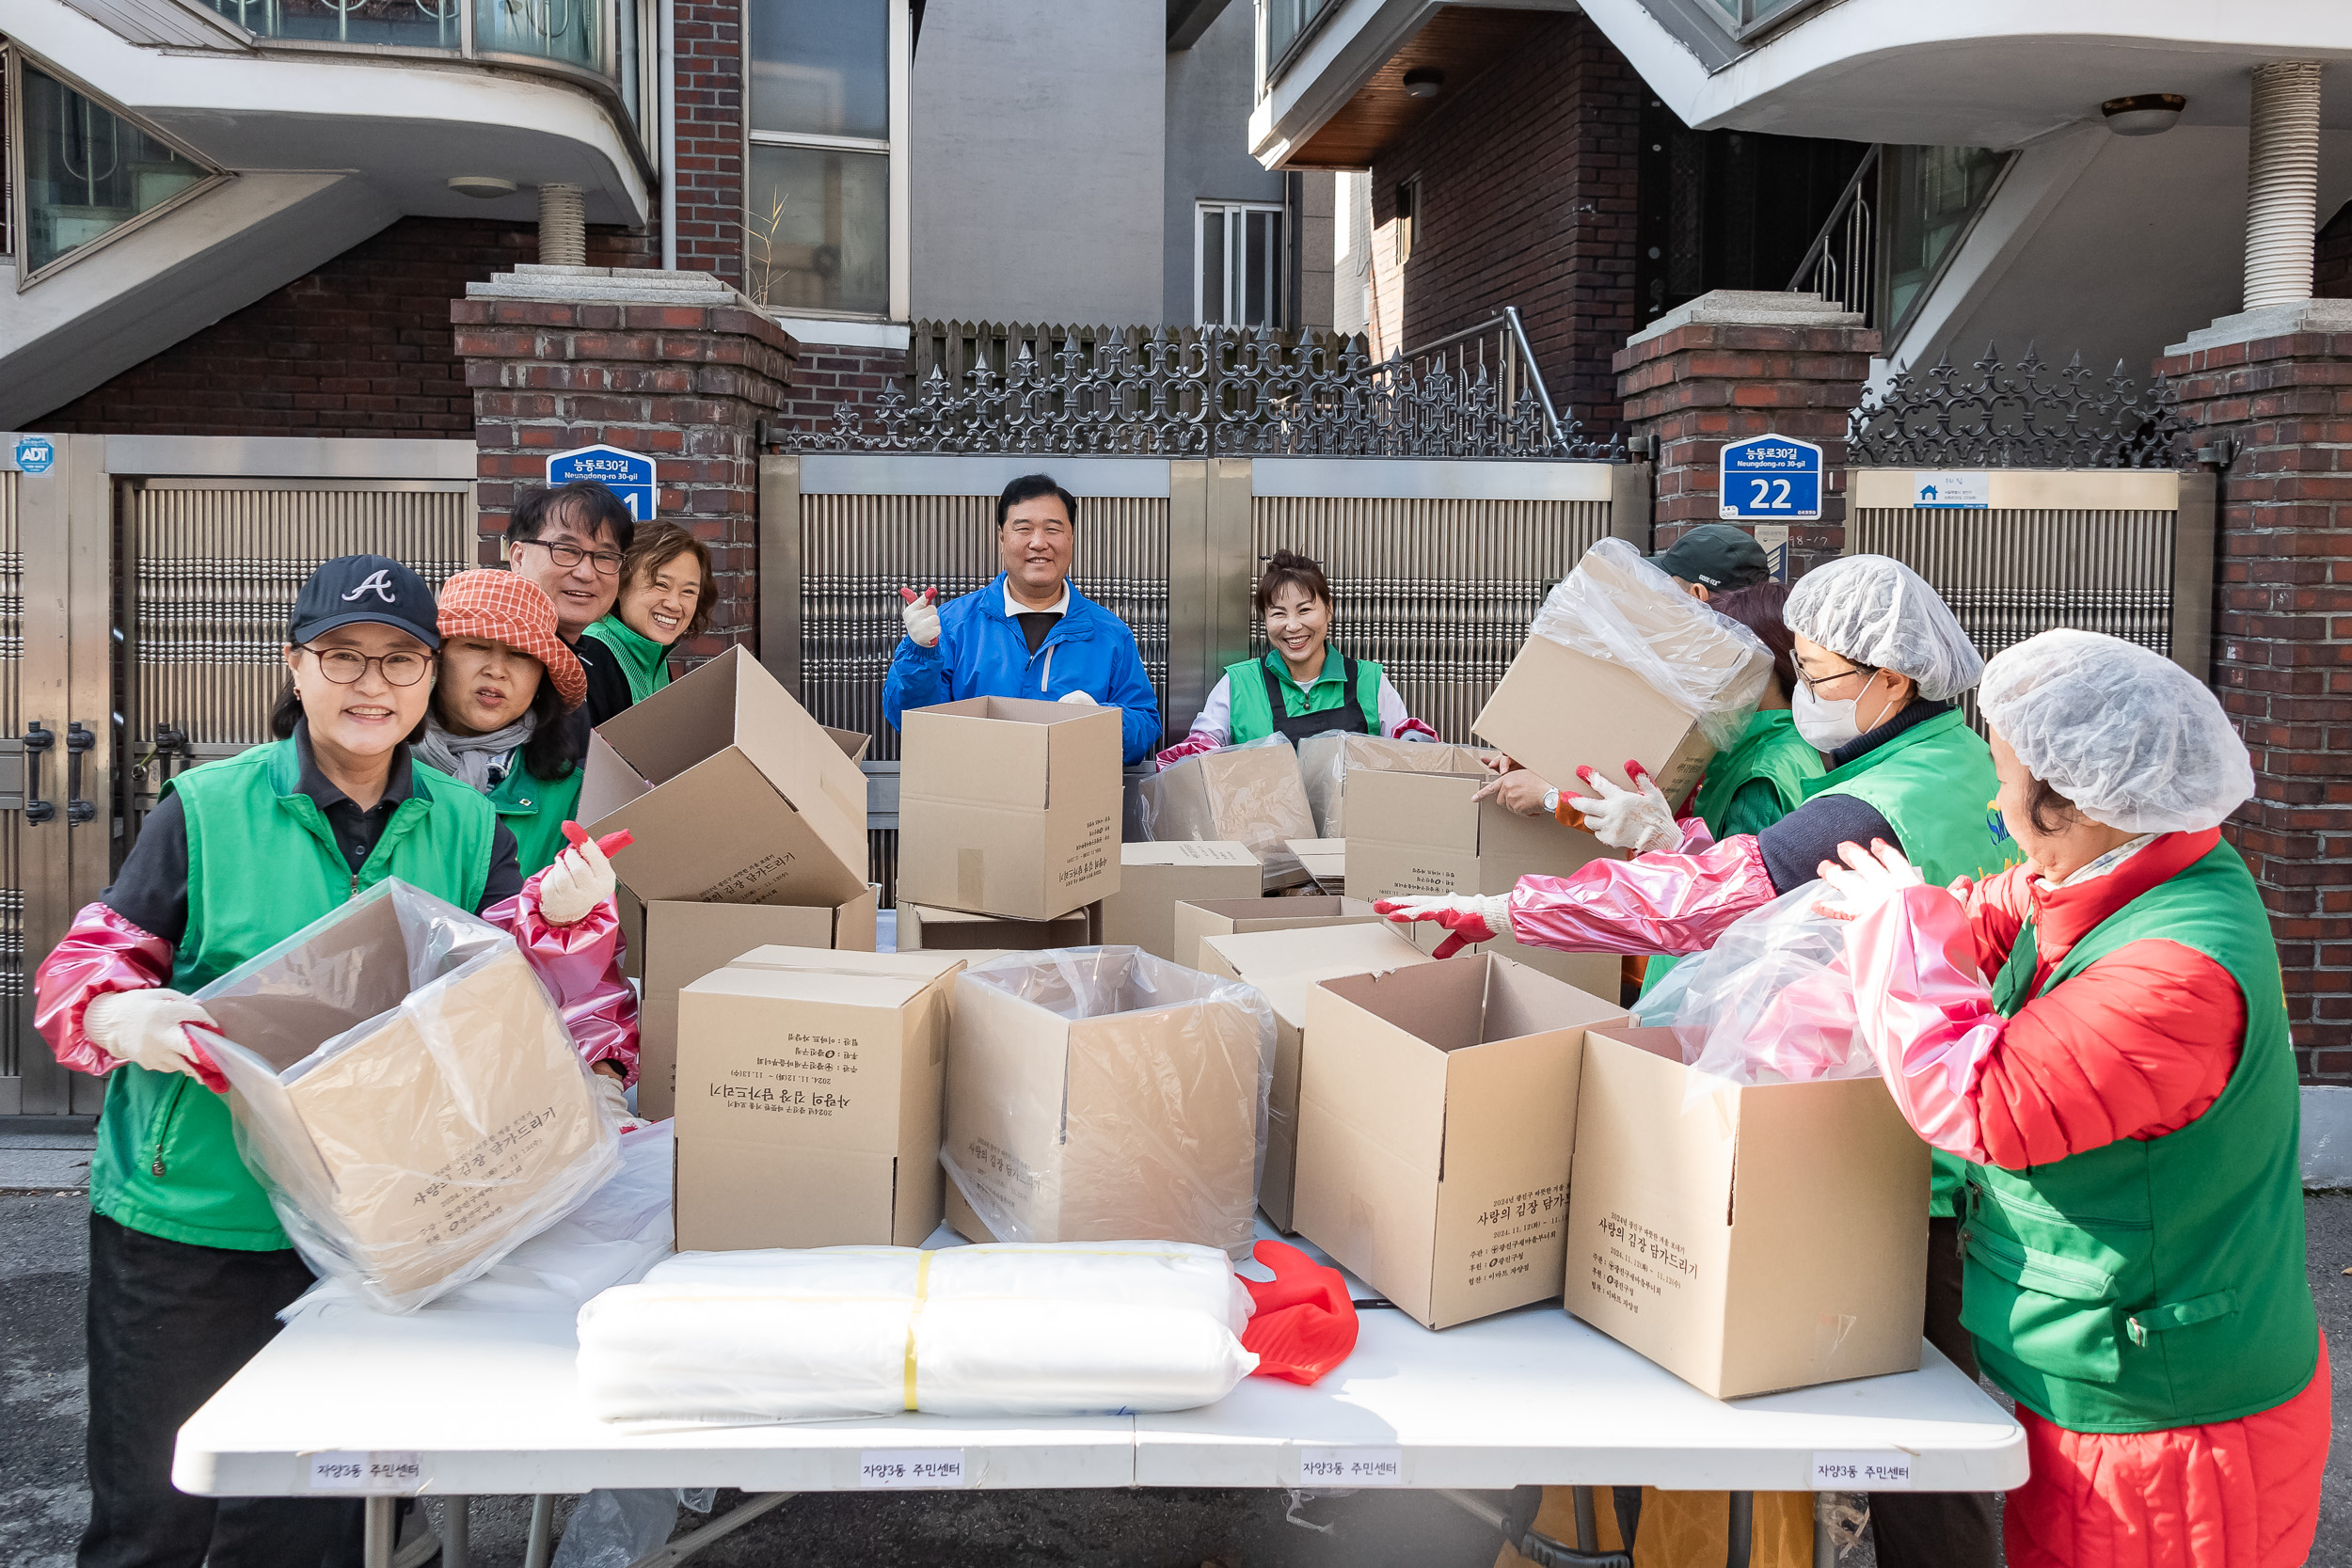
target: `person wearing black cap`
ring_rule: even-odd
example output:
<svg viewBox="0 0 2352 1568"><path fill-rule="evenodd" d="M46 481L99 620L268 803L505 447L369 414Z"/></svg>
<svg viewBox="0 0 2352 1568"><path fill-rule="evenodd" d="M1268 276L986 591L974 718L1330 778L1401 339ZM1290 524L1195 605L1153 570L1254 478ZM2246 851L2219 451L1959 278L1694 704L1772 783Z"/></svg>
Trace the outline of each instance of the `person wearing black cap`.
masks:
<svg viewBox="0 0 2352 1568"><path fill-rule="evenodd" d="M1669 549L1648 558L1649 563L1667 573L1692 595L1706 603L1717 594L1752 587L1771 578L1769 558L1747 531L1721 523L1707 523L1690 529Z"/></svg>
<svg viewBox="0 0 2352 1568"><path fill-rule="evenodd" d="M312 1283L263 1191L237 1155L222 1076L206 1045L217 1027L192 993L388 878L397 878L506 928L559 1003L583 1057L632 1071L637 1036L633 996L619 974L612 872L592 843L526 881L518 873L514 841L483 794L411 757L433 688L439 637L433 594L411 569L382 556L351 556L325 562L299 592L283 655L289 679L269 721L275 740L171 779L111 887L85 910L36 974L36 1024L63 1066L108 1080L90 1171L87 1465L92 1514L78 1553L83 1568L169 1563L306 1568L357 1545L357 1505L326 1500L193 1498L170 1485L175 1431L277 1332L276 1314ZM620 1101L622 1078L600 1074L610 1102Z"/></svg>

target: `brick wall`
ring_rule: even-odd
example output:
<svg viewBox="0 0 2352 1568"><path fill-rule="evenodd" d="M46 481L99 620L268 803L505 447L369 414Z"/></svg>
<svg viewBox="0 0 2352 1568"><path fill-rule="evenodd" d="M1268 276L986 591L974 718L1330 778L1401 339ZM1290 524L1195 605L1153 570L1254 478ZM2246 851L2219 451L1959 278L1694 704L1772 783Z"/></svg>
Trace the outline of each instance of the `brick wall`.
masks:
<svg viewBox="0 0 2352 1568"><path fill-rule="evenodd" d="M895 383L906 391L911 372L907 350L803 341L777 423L783 428L805 433L834 429L836 404L851 404L866 428L873 428L870 413L885 388Z"/></svg>
<svg viewBox="0 0 2352 1568"><path fill-rule="evenodd" d="M2298 1066L2305 1082L2352 1084L2352 337L2310 333L2158 358L2155 369L2179 386L2184 411L2233 437L2242 449L2219 477L2220 543L2213 682L2251 752L2258 792L2224 830L2255 876L2278 939Z"/></svg>
<svg viewBox="0 0 2352 1568"><path fill-rule="evenodd" d="M1634 287L1638 137L1644 88L1637 74L1588 19L1577 14L1545 25L1473 81L1446 87L1452 102L1393 146L1373 169L1373 313L1382 353L1410 347L1476 323L1509 304L1518 307L1554 404L1597 433L1616 427L1620 408L1610 358L1639 324ZM1417 174L1422 183L1412 258L1400 270L1394 260L1394 199L1397 183Z"/></svg>
<svg viewBox="0 0 2352 1568"><path fill-rule="evenodd" d="M683 270L713 272L739 289L744 283L743 45L741 0L680 0L676 24L678 137L678 266Z"/></svg>

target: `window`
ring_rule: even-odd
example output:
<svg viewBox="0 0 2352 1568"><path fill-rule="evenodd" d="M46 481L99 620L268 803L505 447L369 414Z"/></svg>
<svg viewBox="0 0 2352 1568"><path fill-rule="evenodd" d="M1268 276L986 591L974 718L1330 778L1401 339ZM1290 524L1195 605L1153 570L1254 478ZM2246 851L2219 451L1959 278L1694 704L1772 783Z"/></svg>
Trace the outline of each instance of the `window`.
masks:
<svg viewBox="0 0 2352 1568"><path fill-rule="evenodd" d="M749 148L746 227L748 293L771 310L903 319L907 311L907 89L910 34L907 0L751 0L749 23Z"/></svg>
<svg viewBox="0 0 2352 1568"><path fill-rule="evenodd" d="M1287 322L1284 284L1288 270L1283 230L1285 210L1280 204L1200 202L1196 209L1196 323L1200 325L1282 326Z"/></svg>
<svg viewBox="0 0 2352 1568"><path fill-rule="evenodd" d="M1337 0L1257 0L1260 96L1309 32L1335 5Z"/></svg>
<svg viewBox="0 0 2352 1568"><path fill-rule="evenodd" d="M19 244L19 288L179 201L222 175L52 71L11 50L7 58L8 82L6 99L19 113L21 171L10 228Z"/></svg>
<svg viewBox="0 0 2352 1568"><path fill-rule="evenodd" d="M2010 154L1985 148L1905 146L1887 148L1882 157L1886 341L1894 342L1988 200Z"/></svg>
<svg viewBox="0 0 2352 1568"><path fill-rule="evenodd" d="M1398 183L1395 190L1393 229L1394 262L1401 266L1410 259L1414 247L1421 184L1420 178L1416 176Z"/></svg>

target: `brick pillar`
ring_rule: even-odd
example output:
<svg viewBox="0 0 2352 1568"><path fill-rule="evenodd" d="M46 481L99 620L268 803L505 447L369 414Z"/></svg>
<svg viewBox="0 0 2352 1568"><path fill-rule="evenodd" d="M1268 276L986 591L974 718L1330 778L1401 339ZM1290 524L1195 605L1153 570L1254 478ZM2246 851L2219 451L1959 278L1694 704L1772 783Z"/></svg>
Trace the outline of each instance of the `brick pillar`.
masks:
<svg viewBox="0 0 2352 1568"><path fill-rule="evenodd" d="M2160 356L2154 368L2180 387L2182 412L2232 440L2237 451L2218 477L2219 556L2211 680L2249 747L2257 792L2224 829L2257 879L2278 940L2298 1068L2306 1083L2352 1083L2352 302L2318 300L2227 317Z"/></svg>
<svg viewBox="0 0 2352 1568"><path fill-rule="evenodd" d="M1724 442L1768 433L1802 437L1823 448L1826 490L1821 521L1791 526L1790 576L1841 552L1844 539L1843 469L1848 415L1858 403L1881 338L1854 314L1808 294L1716 290L1668 312L1631 339L1613 360L1630 434L1649 436L1656 468L1653 548L1664 548L1695 524L1718 520L1718 461Z"/></svg>
<svg viewBox="0 0 2352 1568"><path fill-rule="evenodd" d="M755 648L758 615L758 422L782 408L797 352L794 340L736 291L707 273L525 265L473 285L451 307L455 353L464 362L474 404L481 559L495 564L503 530L518 495L543 484L548 454L599 442L651 455L658 463L660 516L689 527L712 548L720 599L707 634L687 651L699 659L735 642Z"/></svg>

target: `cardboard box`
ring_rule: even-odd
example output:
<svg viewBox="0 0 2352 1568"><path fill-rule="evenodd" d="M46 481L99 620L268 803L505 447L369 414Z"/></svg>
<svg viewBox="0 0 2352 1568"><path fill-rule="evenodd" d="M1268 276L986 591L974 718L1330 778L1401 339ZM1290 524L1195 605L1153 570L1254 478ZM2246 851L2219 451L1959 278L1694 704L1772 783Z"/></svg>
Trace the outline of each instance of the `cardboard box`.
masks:
<svg viewBox="0 0 2352 1568"><path fill-rule="evenodd" d="M1878 1078L1721 1087L1690 1101L1691 1074L1669 1028L1596 1028L1587 1034L1565 1275L1566 1310L1719 1399L1917 1369L1921 1361L1930 1165L1928 1147L1908 1128Z"/></svg>
<svg viewBox="0 0 2352 1568"><path fill-rule="evenodd" d="M960 955L852 953L771 945L755 949L682 989L675 1198L676 1247L682 1251L869 1244L915 1245L935 1229L941 1216L940 1112L952 979L964 966Z"/></svg>
<svg viewBox="0 0 2352 1568"><path fill-rule="evenodd" d="M1271 1067L1271 1017L1257 998L1226 983L1125 948L1073 955L1070 969L1009 974L1006 962L967 972L957 983L950 1037L944 1159L974 1205L1023 1241L1164 1240L1246 1250L1252 1233L1263 1071Z"/></svg>
<svg viewBox="0 0 2352 1568"><path fill-rule="evenodd" d="M740 648L732 648L602 724L592 736L578 815L600 835L626 827L636 841L612 857L615 873L641 900L790 905L832 909L857 898L867 883L866 779L834 738Z"/></svg>
<svg viewBox="0 0 2352 1568"><path fill-rule="evenodd" d="M1319 890L1327 895L1344 895L1344 863L1345 842L1343 838L1287 840L1286 847L1296 856Z"/></svg>
<svg viewBox="0 0 2352 1568"><path fill-rule="evenodd" d="M1175 960L1197 969L1202 967L1199 946L1202 937L1344 925L1384 924L1368 902L1326 895L1272 898L1244 898L1179 904L1173 911Z"/></svg>
<svg viewBox="0 0 2352 1568"><path fill-rule="evenodd" d="M1330 733L1309 737L1296 746L1300 770L1319 837L1336 839L1345 837L1343 803L1346 773L1355 770L1475 774L1483 768L1485 757L1494 754L1476 748L1450 744L1390 739L1369 735Z"/></svg>
<svg viewBox="0 0 2352 1568"><path fill-rule="evenodd" d="M230 1042L218 1051L230 1081L242 1151L267 1169L271 1183L319 1243L304 1241L313 1267L345 1281L385 1309L404 1310L478 1273L511 1246L546 1226L610 1173L612 1138L563 1020L521 953L502 932L402 882L384 882L210 986L199 994Z"/></svg>
<svg viewBox="0 0 2352 1568"><path fill-rule="evenodd" d="M1530 635L1471 725L1476 734L1557 787L1573 787L1579 766L1589 766L1618 785L1631 787L1623 767L1628 758L1640 761L1670 801L1680 802L1697 784L1714 752L1693 719L1671 704L1632 670Z"/></svg>
<svg viewBox="0 0 2352 1568"><path fill-rule="evenodd" d="M1104 901L1101 928L1097 939L1101 943L1135 945L1157 957L1191 966L1191 957L1175 949L1175 910L1178 903L1254 898L1262 889L1262 868L1258 857L1242 843L1177 841L1121 845L1121 879L1120 891Z"/></svg>
<svg viewBox="0 0 2352 1568"><path fill-rule="evenodd" d="M1577 1150L1579 1085L1586 1027L1624 1023L1624 1009L1508 959L1480 954L1371 975L1317 980L1307 991L1299 1103L1295 1220L1298 1230L1426 1327L1441 1328L1548 1298L1559 1288L1572 1166Z"/></svg>
<svg viewBox="0 0 2352 1568"><path fill-rule="evenodd" d="M1055 920L1119 891L1122 730L1118 709L984 696L910 711L902 716L898 892L899 901L1027 920Z"/></svg>
<svg viewBox="0 0 2352 1568"><path fill-rule="evenodd" d="M1277 1057L1269 1096L1267 1152L1260 1186L1259 1206L1279 1230L1293 1234L1297 1105L1307 991L1314 981L1337 976L1384 972L1434 961L1387 925L1332 924L1295 928L1202 938L1199 943L1200 970L1251 984L1266 997L1276 1018Z"/></svg>
<svg viewBox="0 0 2352 1568"><path fill-rule="evenodd" d="M879 888L871 885L857 898L832 910L789 906L714 904L666 901L642 906L644 962L640 1005L639 1116L657 1121L674 1115L679 993L682 989L755 948L770 946L872 952L876 945Z"/></svg>
<svg viewBox="0 0 2352 1568"><path fill-rule="evenodd" d="M1621 855L1587 833L1546 817L1522 817L1493 801L1474 802L1472 798L1492 777L1376 771L1352 776L1349 787L1352 830L1347 840L1347 884L1354 895L1367 900L1453 894L1507 895L1525 874L1565 875L1592 860ZM1622 959L1614 954L1575 954L1521 944L1506 933L1472 951L1499 953L1595 995L1614 998L1619 990ZM1416 944L1431 950L1448 936L1435 922L1404 928Z"/></svg>
<svg viewBox="0 0 2352 1568"><path fill-rule="evenodd" d="M1192 756L1141 781L1138 787L1152 841L1226 841L1242 843L1259 855L1264 868L1263 888L1271 890L1299 885L1308 879L1304 869L1285 847L1289 839L1317 836L1294 748L1285 740L1279 744L1254 743Z"/></svg>
<svg viewBox="0 0 2352 1568"><path fill-rule="evenodd" d="M897 913L897 951L1011 952L1095 945L1099 941L1101 905L1089 906L1053 920L1018 920L899 902Z"/></svg>

